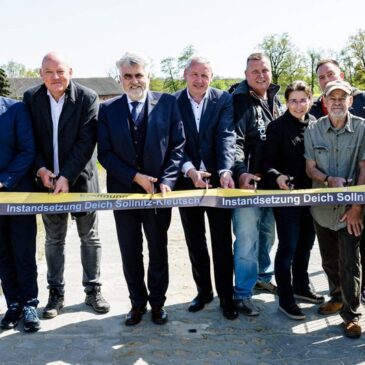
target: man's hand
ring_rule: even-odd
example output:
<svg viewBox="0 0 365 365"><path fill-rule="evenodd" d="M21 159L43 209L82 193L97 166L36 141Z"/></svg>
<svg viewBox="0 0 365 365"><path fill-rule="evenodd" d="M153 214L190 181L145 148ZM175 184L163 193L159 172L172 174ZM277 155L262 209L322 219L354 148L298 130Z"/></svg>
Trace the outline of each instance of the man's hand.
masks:
<svg viewBox="0 0 365 365"><path fill-rule="evenodd" d="M256 181L256 182L261 180L261 178L249 173L244 173L240 175L239 180L239 188L242 189L255 189L255 187L252 181Z"/></svg>
<svg viewBox="0 0 365 365"><path fill-rule="evenodd" d="M207 179L212 175L208 172L204 171L198 171L194 168L191 168L187 173L188 177L189 176L193 183L196 188L205 188L207 185L205 179ZM208 184L208 188L212 187L212 185L210 184Z"/></svg>
<svg viewBox="0 0 365 365"><path fill-rule="evenodd" d="M56 175L51 171L44 167L43 167L39 169L37 173L37 176L39 176L42 182L43 186L49 189L54 189L54 178L56 178Z"/></svg>
<svg viewBox="0 0 365 365"><path fill-rule="evenodd" d="M145 174L137 173L134 178L133 181L142 187L147 193L152 194L154 193L154 187L153 183L157 182L158 179L157 178L146 175Z"/></svg>
<svg viewBox="0 0 365 365"><path fill-rule="evenodd" d="M161 184L159 185L160 189L160 190L162 197L165 197L165 194L169 192L171 192L171 190L170 186L169 186L165 184Z"/></svg>
<svg viewBox="0 0 365 365"><path fill-rule="evenodd" d="M328 184L328 187L334 187L332 188L338 187L342 187L346 186L353 181L351 180L353 179L347 179L340 177L335 177L329 176L327 180Z"/></svg>
<svg viewBox="0 0 365 365"><path fill-rule="evenodd" d="M62 176L60 176L57 180L55 184L53 194L55 195L59 193L68 193L69 191L69 184L68 179Z"/></svg>
<svg viewBox="0 0 365 365"><path fill-rule="evenodd" d="M289 177L286 175L279 175L277 179L276 180L278 187L283 190L288 190L290 189L289 185L290 181Z"/></svg>
<svg viewBox="0 0 365 365"><path fill-rule="evenodd" d="M360 236L362 231L364 227L363 225L362 212L362 206L360 205L352 205L344 214L339 221L342 222L346 221L347 226L347 230L349 234L357 236L357 237Z"/></svg>
<svg viewBox="0 0 365 365"><path fill-rule="evenodd" d="M232 173L229 171L224 171L220 176L220 183L221 187L226 189L227 188L235 188L234 181L232 178Z"/></svg>

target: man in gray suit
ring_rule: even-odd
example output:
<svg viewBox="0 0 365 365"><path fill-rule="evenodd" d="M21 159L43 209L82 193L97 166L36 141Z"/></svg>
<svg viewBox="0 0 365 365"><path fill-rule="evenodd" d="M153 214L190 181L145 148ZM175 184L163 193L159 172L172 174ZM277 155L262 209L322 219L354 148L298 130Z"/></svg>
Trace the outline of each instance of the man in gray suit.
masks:
<svg viewBox="0 0 365 365"><path fill-rule="evenodd" d="M37 177L41 188L51 190L54 194L72 192L98 192L99 188L98 183L95 148L97 135L97 122L98 102L96 93L72 81L72 69L61 55L51 51L43 58L40 74L44 83L25 92L24 100L30 111L36 144L36 160L35 164ZM75 220L81 242L81 258L83 269L83 283L86 295L85 303L91 306L96 312L105 313L109 311L110 307L101 294L100 287L100 270L101 246L98 233L96 212L71 214ZM48 303L43 312L43 318L52 318L58 315L64 304L64 247L67 230L68 214L43 214L43 220L46 232L46 240L45 251L48 269L47 276L50 291Z"/></svg>

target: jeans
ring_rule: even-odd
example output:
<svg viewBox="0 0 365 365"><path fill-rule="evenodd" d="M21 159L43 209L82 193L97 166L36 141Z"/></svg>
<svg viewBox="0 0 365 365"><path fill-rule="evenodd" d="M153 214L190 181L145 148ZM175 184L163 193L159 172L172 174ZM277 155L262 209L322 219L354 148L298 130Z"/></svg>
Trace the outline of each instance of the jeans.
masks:
<svg viewBox="0 0 365 365"><path fill-rule="evenodd" d="M47 264L47 278L50 289L55 288L59 290L62 295L64 292L64 285L65 249L64 249L68 223L68 213L64 214L48 214L42 215L42 217L46 233L46 237L45 252ZM100 272L101 246L98 234L98 222L96 212L91 212L87 214L75 217L78 233L81 243L81 261L83 268L83 273L82 284L88 289L96 285L100 285Z"/></svg>
<svg viewBox="0 0 365 365"><path fill-rule="evenodd" d="M35 215L28 215L24 216L0 216L0 275L1 283L6 301L8 306L14 303L18 303L22 306L28 303L37 304L38 291L37 278L36 251L36 219Z"/></svg>
<svg viewBox="0 0 365 365"><path fill-rule="evenodd" d="M274 208L274 213L276 222L278 238L278 247L275 259L275 276L277 284L277 291L280 304L290 304L295 302L294 293L305 293L310 290L309 283L308 268L310 256L310 252L314 243L315 235L313 222L309 207L286 207L282 208Z"/></svg>
<svg viewBox="0 0 365 365"><path fill-rule="evenodd" d="M270 282L273 274L270 256L270 251L274 243L275 237L275 222L273 212L271 208L265 208L254 207L250 208L238 208L233 210L233 230L236 238L234 244L234 259L235 281L234 295L236 299L243 299L252 297L252 289L257 281Z"/></svg>
<svg viewBox="0 0 365 365"><path fill-rule="evenodd" d="M321 226L315 221L315 229L317 234L322 261L322 265L328 279L331 299L335 301L342 302L344 304L340 314L344 321L357 321L360 316L358 309L360 305L361 266L360 263L360 238L349 234L345 228L335 231Z"/></svg>

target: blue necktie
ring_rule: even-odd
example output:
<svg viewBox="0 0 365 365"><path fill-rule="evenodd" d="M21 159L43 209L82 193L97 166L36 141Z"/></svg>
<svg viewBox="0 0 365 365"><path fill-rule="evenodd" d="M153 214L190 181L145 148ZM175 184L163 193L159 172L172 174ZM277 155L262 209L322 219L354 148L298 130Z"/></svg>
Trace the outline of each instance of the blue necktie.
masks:
<svg viewBox="0 0 365 365"><path fill-rule="evenodd" d="M137 112L137 108L139 104L139 102L138 101L135 101L131 102L132 107L131 116L134 123L136 123L138 116Z"/></svg>

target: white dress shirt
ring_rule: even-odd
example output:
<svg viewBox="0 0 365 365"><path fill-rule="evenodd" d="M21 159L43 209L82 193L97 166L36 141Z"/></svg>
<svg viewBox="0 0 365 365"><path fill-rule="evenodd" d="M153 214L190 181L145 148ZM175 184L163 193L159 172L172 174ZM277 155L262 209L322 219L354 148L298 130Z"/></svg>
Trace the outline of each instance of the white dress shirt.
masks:
<svg viewBox="0 0 365 365"><path fill-rule="evenodd" d="M55 100L49 91L50 90L46 90L50 100L51 112L53 127L53 163L54 167L53 172L56 175L60 174L59 173L59 168L58 147L58 130L59 120L63 107L65 99L65 94L57 101Z"/></svg>
<svg viewBox="0 0 365 365"><path fill-rule="evenodd" d="M197 130L199 133L200 122L205 103L207 99L208 91L205 94L202 100L198 103L192 98L187 88L187 95L190 102L195 119ZM187 173L190 169L195 168L196 168L191 161L188 161L184 163L182 167L182 171L185 177L187 177ZM204 171L206 171L206 168L202 160L200 166L197 170Z"/></svg>

